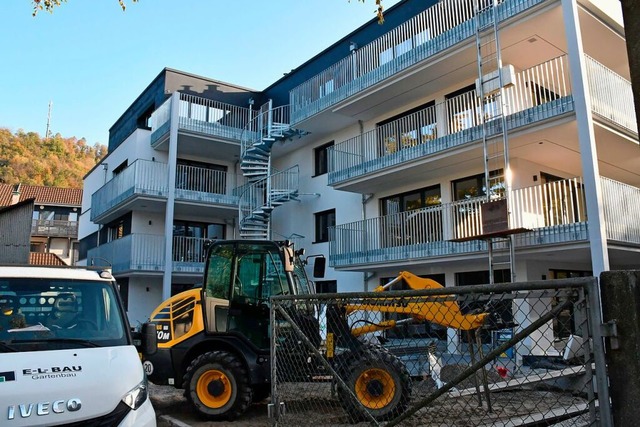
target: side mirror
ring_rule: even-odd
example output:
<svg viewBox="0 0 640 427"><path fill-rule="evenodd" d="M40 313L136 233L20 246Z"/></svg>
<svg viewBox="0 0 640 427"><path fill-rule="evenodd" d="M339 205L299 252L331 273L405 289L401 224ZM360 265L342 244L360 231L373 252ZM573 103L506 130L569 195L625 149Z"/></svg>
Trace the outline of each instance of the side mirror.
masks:
<svg viewBox="0 0 640 427"><path fill-rule="evenodd" d="M313 273L313 277L316 278L323 278L325 274L326 264L326 258L323 256L319 256L321 257L316 257L314 261Z"/></svg>
<svg viewBox="0 0 640 427"><path fill-rule="evenodd" d="M290 246L285 246L283 251L284 259L284 268L286 272L293 272L294 270L294 251L292 247Z"/></svg>
<svg viewBox="0 0 640 427"><path fill-rule="evenodd" d="M143 324L141 330L138 343L136 341L136 346L140 352L144 355L151 355L157 353L157 339L156 324L154 323L148 322Z"/></svg>

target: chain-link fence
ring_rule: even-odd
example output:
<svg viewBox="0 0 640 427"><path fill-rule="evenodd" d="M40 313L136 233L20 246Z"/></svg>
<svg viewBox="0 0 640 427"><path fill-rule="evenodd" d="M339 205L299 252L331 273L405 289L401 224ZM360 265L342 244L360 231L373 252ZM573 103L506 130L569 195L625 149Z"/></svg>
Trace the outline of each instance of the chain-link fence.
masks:
<svg viewBox="0 0 640 427"><path fill-rule="evenodd" d="M272 315L272 398L270 408L272 419L280 425L350 425L362 422L371 425L436 426L560 426L609 425L610 412L598 406L598 400L609 402L606 386L597 386L595 376L606 378L604 363L596 280L592 278L547 281L531 283L444 288L410 274L402 273L392 286L369 293L319 294L302 297L274 297Z"/></svg>

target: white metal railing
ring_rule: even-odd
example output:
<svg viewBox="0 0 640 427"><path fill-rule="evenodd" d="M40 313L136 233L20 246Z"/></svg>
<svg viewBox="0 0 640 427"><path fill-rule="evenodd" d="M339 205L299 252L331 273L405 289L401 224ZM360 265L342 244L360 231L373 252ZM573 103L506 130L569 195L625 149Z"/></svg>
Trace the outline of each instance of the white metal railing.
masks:
<svg viewBox="0 0 640 427"><path fill-rule="evenodd" d="M245 186L245 191L241 194L239 203L240 223L247 218L253 218L255 214L264 212L266 215L260 217L265 218L269 216L272 209L282 203L296 199L299 186L299 166L295 165L283 171L275 171L268 177L260 180L249 185Z"/></svg>
<svg viewBox="0 0 640 427"><path fill-rule="evenodd" d="M282 137L286 131L290 129L290 105L279 106L275 108L271 108L271 102L267 102L261 109L245 126L241 138L241 156L243 156L248 148L257 143L262 142L264 138Z"/></svg>
<svg viewBox="0 0 640 427"><path fill-rule="evenodd" d="M443 138L481 125L483 117L486 122L498 117L500 112L496 101L494 104L488 96L483 107L474 89L464 93L448 99L442 103L421 110L334 145L328 149L330 182L335 182L330 174L352 167L360 166L364 162L393 155L402 150L410 150L417 146L426 144L417 155L423 156L427 152L437 152L453 146L449 138ZM571 90L567 57L564 55L537 65L516 74L514 84L505 89L505 95L508 108L507 115L511 115L570 96ZM438 135L438 129L442 129L447 135ZM387 163L381 163L378 167L386 167ZM370 166L367 171L376 170ZM405 156L405 160L412 159ZM542 114L541 118L548 117ZM443 123L447 126L438 125Z"/></svg>
<svg viewBox="0 0 640 427"><path fill-rule="evenodd" d="M512 191L512 196L510 200L511 220L510 228L523 228L532 229L587 221L584 188L581 177L571 178L528 187Z"/></svg>
<svg viewBox="0 0 640 427"><path fill-rule="evenodd" d="M332 254L337 255L350 252L369 251L400 246L439 242L446 240L471 238L483 234L481 207L487 198L483 196L442 204L437 206L418 209L335 226L333 231ZM586 221L585 196L580 178L573 178L520 189L512 191L510 228L538 228L560 226Z"/></svg>
<svg viewBox="0 0 640 427"><path fill-rule="evenodd" d="M591 101L592 111L597 115L604 119L617 124L637 134L638 133L635 109L631 82L622 77L589 56L585 55L585 60L589 90Z"/></svg>
<svg viewBox="0 0 640 427"><path fill-rule="evenodd" d="M193 131L208 134L212 134L230 139L239 140L243 129L251 120L253 113L251 109L201 97L184 93L180 93L179 111L180 123L180 127Z"/></svg>
<svg viewBox="0 0 640 427"><path fill-rule="evenodd" d="M640 218L640 189L626 184L602 177L601 181L603 200L603 205L607 238L611 240L640 244L640 223L637 218Z"/></svg>
<svg viewBox="0 0 640 427"><path fill-rule="evenodd" d="M162 272L164 268L165 239L163 235L135 234L131 234L101 245L95 248L90 249L87 254L87 261L90 265L93 258L99 261L106 260L112 265L114 274L127 271L153 271Z"/></svg>
<svg viewBox="0 0 640 427"><path fill-rule="evenodd" d="M201 238L181 236L173 236L173 261L179 262L202 263L204 262L206 253L204 244L207 239Z"/></svg>
<svg viewBox="0 0 640 427"><path fill-rule="evenodd" d="M240 141L242 131L250 121L254 112L250 109L190 94L180 93L178 112L180 128L192 131ZM151 139L152 143L168 131L168 127L171 117L171 99L168 99L157 109L151 114L150 123L152 134Z"/></svg>
<svg viewBox="0 0 640 427"><path fill-rule="evenodd" d="M46 220L32 219L31 236L43 236L68 237L77 238L78 234L78 221L52 220Z"/></svg>
<svg viewBox="0 0 640 427"><path fill-rule="evenodd" d="M200 167L178 164L176 172L176 189L190 191L215 194L228 195L234 194L234 189L244 184L244 176L233 174L223 171Z"/></svg>
<svg viewBox="0 0 640 427"><path fill-rule="evenodd" d="M475 28L473 24L475 1L443 0L429 8L370 43L355 50L351 54L290 91L290 103L292 107L292 123L297 123L302 119L320 111L325 108L408 67L473 35ZM506 19L545 0L497 0L497 20ZM332 98L326 102L319 102L324 98ZM352 85L356 80L358 84Z"/></svg>
<svg viewBox="0 0 640 427"><path fill-rule="evenodd" d="M143 194L150 196L166 197L168 192L168 165L163 163L138 159L109 181L91 196L91 213L90 217L92 221L109 210L136 194Z"/></svg>

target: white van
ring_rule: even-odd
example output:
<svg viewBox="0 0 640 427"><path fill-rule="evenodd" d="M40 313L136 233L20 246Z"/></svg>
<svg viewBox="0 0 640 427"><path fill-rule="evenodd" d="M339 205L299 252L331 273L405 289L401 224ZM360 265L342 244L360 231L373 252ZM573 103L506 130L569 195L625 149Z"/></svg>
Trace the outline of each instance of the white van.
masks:
<svg viewBox="0 0 640 427"><path fill-rule="evenodd" d="M108 425L113 426L156 426L156 417L148 396L147 382L114 279L108 270L25 266L17 267L0 267L0 426L72 425L77 426ZM155 331L149 330L143 339L155 347Z"/></svg>

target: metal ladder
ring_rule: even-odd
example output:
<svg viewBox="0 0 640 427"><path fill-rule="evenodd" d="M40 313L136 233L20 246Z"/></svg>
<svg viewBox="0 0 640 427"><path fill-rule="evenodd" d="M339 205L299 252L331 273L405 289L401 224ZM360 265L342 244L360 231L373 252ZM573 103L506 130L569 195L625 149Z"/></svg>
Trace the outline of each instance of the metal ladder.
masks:
<svg viewBox="0 0 640 427"><path fill-rule="evenodd" d="M497 12L501 0L474 0L475 16L478 77L476 84L476 92L478 99L478 117L482 127L484 170L487 202L498 199L502 190L507 200L507 215L509 216L509 199L511 188L506 115L507 107L504 90L505 80L501 52ZM512 234L487 239L490 283L494 284L494 270L500 266L508 268L511 275L511 281L515 283L515 273L513 269L514 257L514 239ZM492 172L498 170L502 165L504 172L504 181L500 181L500 176ZM504 257L505 246L508 254ZM496 255L499 251L501 256Z"/></svg>

